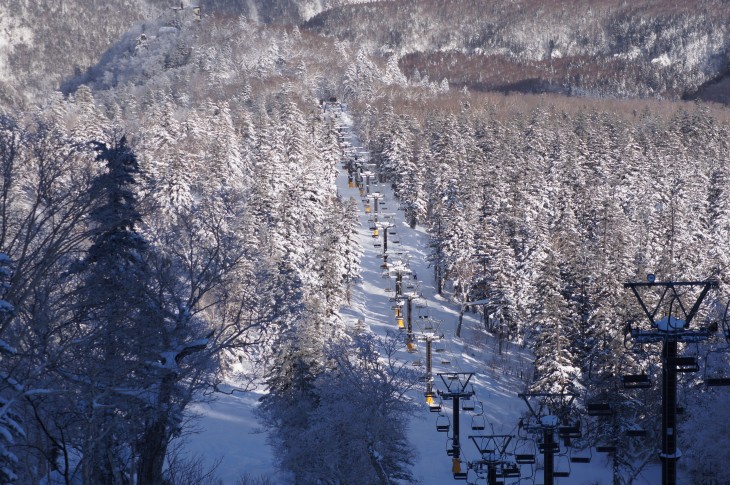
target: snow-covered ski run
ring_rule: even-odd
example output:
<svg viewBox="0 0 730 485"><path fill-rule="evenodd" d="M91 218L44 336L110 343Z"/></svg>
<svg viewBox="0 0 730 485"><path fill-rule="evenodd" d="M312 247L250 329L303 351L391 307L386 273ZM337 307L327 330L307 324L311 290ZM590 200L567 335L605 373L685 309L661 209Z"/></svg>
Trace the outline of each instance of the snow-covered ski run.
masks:
<svg viewBox="0 0 730 485"><path fill-rule="evenodd" d="M341 308L341 316L349 326L356 326L380 336L399 331L405 342L397 357L425 373L426 353L423 335L442 335L443 339L433 340L432 365L434 400L439 403L438 391L446 391L439 374L473 374L468 383L474 394L468 407L460 412L460 450L462 471L467 473L467 483L487 484L485 476L476 474L468 465L483 458L470 436L512 436L506 455L512 459L518 454L535 456L535 463L520 463L518 476L500 478L504 484L544 484L542 457L533 436L528 437L518 424L528 410L518 393L524 392L532 373L533 355L516 345L503 343L500 354L498 342L484 332L482 323L473 313L465 313L460 339L455 334L460 308L436 291L433 271L428 265L429 237L424 226L408 226L389 185L371 177L369 186L361 190L348 175L344 160L337 179L338 194L345 200L354 198L360 207L358 237L361 248L361 278L349 291L349 305ZM186 454L203 457L208 465L217 463L215 474L226 484L235 485L241 476L266 477L274 483L289 483L276 466L277 461L253 412L261 391L219 395L212 403L196 405L193 411L199 415L195 433L190 435L185 447ZM443 399L441 412L432 412L424 394L427 384L423 381L409 397L420 404L406 431L415 452L414 477L423 485L454 484L453 458L446 451L453 446L453 412L451 400ZM604 453L577 451L561 447L555 458L555 470L565 477L555 479L556 484L611 484L611 457ZM367 167L371 155L361 145L353 130L353 120L348 112L329 110L341 132L346 155ZM400 329L395 307L395 267L401 267L403 276L401 293L412 294L412 323L414 351L410 353L405 345L407 328ZM650 484L660 481L659 467L650 467L633 483ZM388 233L387 249L389 269L384 268L382 230ZM589 465L570 461L571 454L583 456L587 453L592 457ZM449 423L449 432L437 432L437 423ZM378 217L376 222L374 196L378 201ZM405 308L397 310L400 317L405 318Z"/></svg>

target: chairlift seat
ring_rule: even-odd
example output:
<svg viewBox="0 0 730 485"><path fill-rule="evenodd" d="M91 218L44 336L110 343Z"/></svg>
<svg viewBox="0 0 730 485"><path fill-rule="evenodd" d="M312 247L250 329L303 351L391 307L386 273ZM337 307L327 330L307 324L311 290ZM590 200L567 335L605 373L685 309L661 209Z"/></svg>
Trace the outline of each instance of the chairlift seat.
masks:
<svg viewBox="0 0 730 485"><path fill-rule="evenodd" d="M536 462L536 458L535 454L515 454L515 462L518 464L533 464Z"/></svg>
<svg viewBox="0 0 730 485"><path fill-rule="evenodd" d="M610 445L603 445L601 446L596 446L596 450L597 452L608 453L615 453L616 451L616 446Z"/></svg>
<svg viewBox="0 0 730 485"><path fill-rule="evenodd" d="M642 437L647 435L647 431L644 429L628 429L626 433L628 437Z"/></svg>
<svg viewBox="0 0 730 485"><path fill-rule="evenodd" d="M726 377L711 377L705 379L705 384L711 387L730 386L730 378Z"/></svg>
<svg viewBox="0 0 730 485"><path fill-rule="evenodd" d="M693 356L687 357L677 357L673 359L671 363L676 367L676 372L698 372L700 368L697 358Z"/></svg>
<svg viewBox="0 0 730 485"><path fill-rule="evenodd" d="M432 412L436 413L440 413L442 409L442 407L440 403L434 403L434 404L429 406L429 411Z"/></svg>
<svg viewBox="0 0 730 485"><path fill-rule="evenodd" d="M560 448L559 449L559 444L555 442L547 444L548 443L539 443L538 445L538 449L540 453L544 453L548 451L558 452Z"/></svg>
<svg viewBox="0 0 730 485"><path fill-rule="evenodd" d="M462 401L462 410L467 411L473 411L475 408L475 401L470 399L469 399Z"/></svg>
<svg viewBox="0 0 730 485"><path fill-rule="evenodd" d="M569 460L573 463L590 463L591 461L591 457L589 456L571 456Z"/></svg>
<svg viewBox="0 0 730 485"><path fill-rule="evenodd" d="M607 402L588 402L585 406L586 410L586 414L590 416L608 416L612 414L611 405Z"/></svg>
<svg viewBox="0 0 730 485"><path fill-rule="evenodd" d="M453 475L454 479L457 480L467 480L467 472L454 472Z"/></svg>
<svg viewBox="0 0 730 485"><path fill-rule="evenodd" d="M626 375L622 376L622 381L624 389L642 389L651 388L652 384L650 379L648 375L644 374L639 374L637 375Z"/></svg>
<svg viewBox="0 0 730 485"><path fill-rule="evenodd" d="M567 425L563 426L558 426L558 435L563 438L580 438L582 435L579 425Z"/></svg>
<svg viewBox="0 0 730 485"><path fill-rule="evenodd" d="M566 478L570 476L570 471L554 471L552 475L556 478Z"/></svg>

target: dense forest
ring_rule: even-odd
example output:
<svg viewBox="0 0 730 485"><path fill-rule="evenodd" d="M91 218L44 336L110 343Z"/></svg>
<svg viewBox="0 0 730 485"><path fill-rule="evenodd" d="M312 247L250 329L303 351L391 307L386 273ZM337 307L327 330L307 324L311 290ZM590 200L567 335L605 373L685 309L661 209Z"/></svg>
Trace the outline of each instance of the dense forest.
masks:
<svg viewBox="0 0 730 485"><path fill-rule="evenodd" d="M533 351L536 377L527 389L538 392L580 391L582 402L596 395L610 396L619 413L592 431L592 442L658 420L658 392L638 397L617 384L621 373L660 372L659 352L636 353L623 345L623 323L638 311L622 285L654 273L660 280L717 278L721 289L700 316L707 321L726 301L730 252L730 115L723 105L676 101L727 72L727 11L718 0L661 7L661 2L593 6L574 2L592 15L576 15L566 7L543 5L542 15L519 13L524 5L489 2L273 2L213 2L202 15L153 2L123 3L111 24L98 21L112 13L84 2L63 1L53 23L31 22L41 16L26 2L16 2L13 28L33 39L60 39L49 44L17 41L0 53L17 70L0 78L0 297L0 483L69 483L216 483L193 463L171 458L174 445L189 429L189 404L208 399L224 382L265 389L258 416L272 432L271 442L293 483L413 483L412 448L402 433L415 404L406 396L416 383L416 372L395 361L398 338L380 338L345 324L339 312L359 276L359 248L355 236L357 201L342 199L335 187L338 164L345 158L333 119L323 112L319 101L334 95L347 104L360 139L374 155L380 177L392 186L411 225L427 228L431 242L430 264L443 296L482 319L483 333ZM728 440L727 391L702 387L699 375L681 380L687 396L681 425L682 465L696 483L722 483L730 479L722 461ZM614 457L615 483L630 483L655 456L658 429L640 440L622 441ZM82 11L71 28L63 12ZM332 428L340 429L339 440L327 439ZM724 345L715 338L701 352ZM488 4L490 16L473 14Z"/></svg>

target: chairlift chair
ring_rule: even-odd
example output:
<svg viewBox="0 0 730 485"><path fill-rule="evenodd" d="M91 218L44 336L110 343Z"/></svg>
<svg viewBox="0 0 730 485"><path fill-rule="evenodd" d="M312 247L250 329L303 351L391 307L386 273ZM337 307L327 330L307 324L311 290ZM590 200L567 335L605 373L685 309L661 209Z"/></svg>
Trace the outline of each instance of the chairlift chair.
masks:
<svg viewBox="0 0 730 485"><path fill-rule="evenodd" d="M709 387L713 387L730 386L730 377L725 366L719 365L717 361L721 357L727 353L725 349L720 350L713 350L708 352L705 358L704 379L705 385Z"/></svg>
<svg viewBox="0 0 730 485"><path fill-rule="evenodd" d="M596 446L596 452L607 453L615 453L617 448L615 445L600 445Z"/></svg>
<svg viewBox="0 0 730 485"><path fill-rule="evenodd" d="M613 413L610 404L605 401L590 401L585 403L586 414L589 416L609 416Z"/></svg>
<svg viewBox="0 0 730 485"><path fill-rule="evenodd" d="M516 463L521 465L524 464L535 464L536 462L536 456L535 454L525 453L522 453L518 454L514 454Z"/></svg>
<svg viewBox="0 0 730 485"><path fill-rule="evenodd" d="M453 456L455 455L455 451L453 447L453 438L448 438L446 442L446 452L447 456Z"/></svg>
<svg viewBox="0 0 730 485"><path fill-rule="evenodd" d="M554 453L558 453L560 450L560 446L558 442L553 442L549 443L538 443L538 451L542 454L543 454L547 451L551 451Z"/></svg>
<svg viewBox="0 0 730 485"><path fill-rule="evenodd" d="M683 373L686 372L699 372L699 365L698 360L696 356L684 356L682 357L675 357L670 364L675 366L677 372Z"/></svg>
<svg viewBox="0 0 730 485"><path fill-rule="evenodd" d="M564 438L581 438L582 434L579 421L574 423L568 423L561 425L557 427L559 437Z"/></svg>
<svg viewBox="0 0 730 485"><path fill-rule="evenodd" d="M466 480L468 475L468 470L466 466L466 463L462 463L459 459L455 458L452 461L452 473L455 480Z"/></svg>
<svg viewBox="0 0 730 485"><path fill-rule="evenodd" d="M571 453L570 458L570 463L577 463L586 464L591 462L592 456L592 448L588 447L586 452L585 450L581 452L581 454L576 455Z"/></svg>
<svg viewBox="0 0 730 485"><path fill-rule="evenodd" d="M502 467L500 471L499 476L506 478L521 478L521 471L519 466L515 463L503 463Z"/></svg>
<svg viewBox="0 0 730 485"><path fill-rule="evenodd" d="M647 435L647 431L646 429L636 428L631 428L626 431L626 435L629 437L643 437Z"/></svg>
<svg viewBox="0 0 730 485"><path fill-rule="evenodd" d="M515 462L519 465L523 465L527 464L531 465L536 463L536 449L535 440L528 438L518 438L513 452L514 454Z"/></svg>
<svg viewBox="0 0 730 485"><path fill-rule="evenodd" d="M474 400L472 399L464 399L462 402L462 410L465 411L474 411L476 405Z"/></svg>
<svg viewBox="0 0 730 485"><path fill-rule="evenodd" d="M623 375L622 378L623 387L626 389L646 389L652 387L651 379L647 374L643 373L642 374L630 375Z"/></svg>
<svg viewBox="0 0 730 485"><path fill-rule="evenodd" d="M471 423L471 429L475 431L481 431L485 430L486 426L486 420L484 416L480 414L472 416Z"/></svg>
<svg viewBox="0 0 730 485"><path fill-rule="evenodd" d="M450 429L450 422L449 417L443 414L441 414L437 417L436 424L436 430L439 432L444 432L448 433Z"/></svg>

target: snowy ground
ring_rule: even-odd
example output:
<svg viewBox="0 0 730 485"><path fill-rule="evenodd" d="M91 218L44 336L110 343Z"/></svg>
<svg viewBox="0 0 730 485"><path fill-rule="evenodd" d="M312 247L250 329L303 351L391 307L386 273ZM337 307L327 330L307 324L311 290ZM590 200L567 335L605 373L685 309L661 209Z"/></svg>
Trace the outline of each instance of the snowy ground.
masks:
<svg viewBox="0 0 730 485"><path fill-rule="evenodd" d="M426 261L428 237L422 227L411 228L406 224L389 187L372 185L370 190L384 195L384 204L380 204L381 219L391 213L397 235L389 236L389 251L393 252L391 262L400 251L410 270L417 275L421 297L414 312L441 322L440 333L444 334L445 354L434 354L434 374L441 372L474 372L475 399L482 403L487 425L485 431L471 431L472 412L461 412L461 437L462 457L468 461L479 459L479 454L468 436L472 434L516 434L519 417L526 411L525 403L516 395L526 386L523 377L529 375L532 358L527 352L510 344L498 355L495 341L485 334L478 319L468 313L465 317L461 340L454 336L459 308L435 293L433 274ZM268 476L278 483L287 483L281 474L277 474L274 455L266 443L266 437L252 413L259 395L254 393L223 395L211 404L197 405L193 411L201 415L196 427L201 431L189 437L186 449L189 453L205 456L209 463L221 460L216 472L226 485L234 485L241 475ZM383 278L381 248L373 245L383 240L373 238L368 215L363 209L362 199L357 188L349 188L346 171L342 170L338 179L338 192L344 199L355 198L361 208L359 237L362 248L362 281L352 290L350 306L342 309L343 318L351 325L362 319L370 330L380 335L397 329L390 290L394 284L390 278ZM436 413L431 413L425 403L422 386L411 397L423 404L422 411L413 416L408 434L417 454L414 470L416 478L424 485L456 483L451 472L451 458L446 453L448 434L436 431ZM556 459L556 470L571 466L570 478L555 478L556 484L610 484L610 461L607 455L594 453L591 464L571 464L566 456ZM524 465L521 479L507 479L506 483L542 483L542 469ZM399 357L408 362L418 361L425 362L424 344L419 343L417 353L402 352ZM655 467L642 478L641 484L660 483L659 476ZM352 122L344 113L340 121L349 128ZM446 401L445 414L452 419L451 405ZM358 145L357 138L349 137L353 147ZM469 476L471 484L475 477L472 471ZM435 383L438 387L440 380L437 376Z"/></svg>

